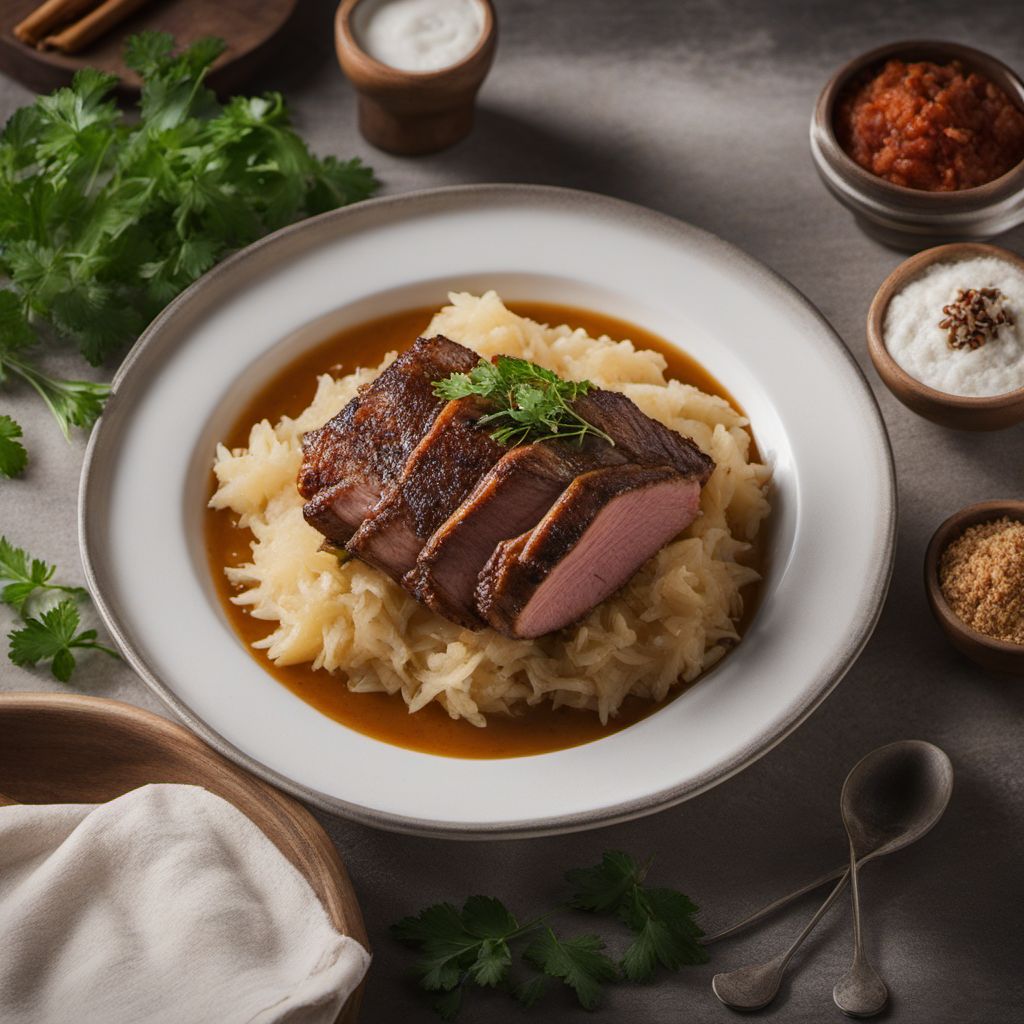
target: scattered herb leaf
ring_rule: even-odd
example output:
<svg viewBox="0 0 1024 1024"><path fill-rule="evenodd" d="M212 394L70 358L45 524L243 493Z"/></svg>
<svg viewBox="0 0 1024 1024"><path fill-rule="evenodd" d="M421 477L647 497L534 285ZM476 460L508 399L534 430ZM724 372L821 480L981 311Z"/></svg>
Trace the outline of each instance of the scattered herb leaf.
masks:
<svg viewBox="0 0 1024 1024"><path fill-rule="evenodd" d="M677 970L680 966L705 963L709 956L699 940L704 933L694 920L699 908L682 894L671 889L645 887L643 883L650 865L639 866L628 854L610 850L604 854L600 864L591 868L570 870L565 877L574 888L569 906L592 912L614 914L636 935L620 962L623 972L631 981L646 981L652 977L658 963L670 970Z"/></svg>
<svg viewBox="0 0 1024 1024"><path fill-rule="evenodd" d="M23 614L29 599L43 592L63 593L76 598L88 597L85 589L50 583L56 568L39 559L32 558L22 549L11 544L6 537L0 536L0 581L9 581L0 592L0 600L14 608L19 614Z"/></svg>
<svg viewBox="0 0 1024 1024"><path fill-rule="evenodd" d="M76 666L73 649L88 649L101 651L113 657L119 657L116 652L96 641L96 630L79 631L80 619L78 609L73 598L66 598L54 607L41 613L38 618L27 617L22 628L9 633L9 658L17 666L33 666L41 661L50 661L52 675L61 682L68 682Z"/></svg>
<svg viewBox="0 0 1024 1024"><path fill-rule="evenodd" d="M21 474L27 465L27 452L17 439L22 437L22 428L14 419L7 415L0 415L0 475L11 478Z"/></svg>
<svg viewBox="0 0 1024 1024"><path fill-rule="evenodd" d="M499 899L472 895L460 910L448 902L434 905L392 927L395 938L420 952L413 971L421 988L434 994L433 1008L444 1020L452 1020L460 1013L468 986L503 989L527 1008L534 1006L550 987L550 979L557 979L572 989L583 1008L594 1009L599 1005L605 985L623 980L640 981L650 978L658 962L672 971L684 964L705 963L707 956L697 939L703 934L692 918L698 909L682 894L670 889L653 889L642 885L648 866L639 867L629 855L609 851L596 867L571 871L566 876L575 888L569 906L589 912L616 915L635 935L618 968L607 952L604 938L589 934L563 940L548 924L550 913L522 925ZM519 963L540 973L524 978L516 978L516 940L521 940Z"/></svg>
<svg viewBox="0 0 1024 1024"><path fill-rule="evenodd" d="M51 661L51 673L61 682L68 682L76 666L73 649L98 650L118 659L117 652L98 642L96 630L79 631L80 621L77 600L89 597L85 589L51 582L56 568L40 559L33 558L0 535L0 583L4 583L0 599L18 613L23 625L8 633L10 661L18 666L33 666L42 661ZM46 598L50 598L50 607L43 607ZM52 600L62 595L60 602L53 605Z"/></svg>
<svg viewBox="0 0 1024 1024"><path fill-rule="evenodd" d="M595 935L585 935L567 940L560 940L548 926L530 944L523 955L525 959L548 975L560 979L574 991L581 1005L588 1010L595 1009L602 997L602 984L616 980L618 973L615 965L604 952L605 942Z"/></svg>
<svg viewBox="0 0 1024 1024"><path fill-rule="evenodd" d="M496 425L491 435L496 442L514 447L529 441L563 440L581 443L587 435L599 437L613 445L613 439L578 414L570 403L587 394L594 386L590 381L565 381L555 373L527 360L499 355L493 362L482 359L469 373L453 373L447 378L434 382L434 394L448 400L472 396L483 398L496 406L496 410L481 417L478 423Z"/></svg>

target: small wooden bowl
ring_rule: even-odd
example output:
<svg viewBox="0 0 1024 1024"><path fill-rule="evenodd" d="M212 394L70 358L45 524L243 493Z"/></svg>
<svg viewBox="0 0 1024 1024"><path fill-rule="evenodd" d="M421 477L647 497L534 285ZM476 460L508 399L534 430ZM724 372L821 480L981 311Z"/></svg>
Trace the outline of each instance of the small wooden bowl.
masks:
<svg viewBox="0 0 1024 1024"><path fill-rule="evenodd" d="M924 564L924 581L929 605L937 621L954 647L981 666L990 670L1024 676L1024 645L993 639L965 624L948 605L939 585L939 566L941 557L947 546L971 526L1006 517L1024 522L1024 500L997 500L970 505L953 514L940 525L933 535L927 549Z"/></svg>
<svg viewBox="0 0 1024 1024"><path fill-rule="evenodd" d="M476 95L492 64L497 40L497 19L490 0L479 0L484 11L484 28L478 44L462 61L435 71L411 72L390 67L369 56L357 43L352 27L353 12L361 0L343 0L337 11L335 25L335 44L340 65L358 93L359 128L368 142L385 151L401 155L421 155L447 148L467 135L472 127Z"/></svg>
<svg viewBox="0 0 1024 1024"><path fill-rule="evenodd" d="M906 372L896 361L885 346L883 327L888 306L893 296L930 266L938 262L951 262L981 256L995 257L1014 264L1024 272L1024 258L1003 248L983 243L953 243L929 249L905 260L886 278L873 299L867 316L867 333L869 354L879 376L896 398L913 411L942 426L971 431L988 431L1002 429L1024 422L1024 388L998 395L983 397L965 397L953 395L931 388Z"/></svg>
<svg viewBox="0 0 1024 1024"><path fill-rule="evenodd" d="M68 694L11 692L0 694L0 792L16 803L103 803L148 783L176 783L198 785L228 801L253 821L310 883L336 928L369 948L367 933L351 883L335 848L316 820L297 802L227 761L185 728L146 711L115 701ZM361 985L343 1007L338 1024L355 1024L363 993Z"/></svg>

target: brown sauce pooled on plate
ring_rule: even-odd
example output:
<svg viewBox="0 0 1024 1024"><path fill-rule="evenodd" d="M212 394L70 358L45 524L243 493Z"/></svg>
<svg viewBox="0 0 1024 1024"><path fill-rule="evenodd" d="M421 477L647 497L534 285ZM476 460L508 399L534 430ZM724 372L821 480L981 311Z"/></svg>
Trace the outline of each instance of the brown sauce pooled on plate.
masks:
<svg viewBox="0 0 1024 1024"><path fill-rule="evenodd" d="M435 702L411 715L401 697L380 693L351 693L342 678L304 665L277 667L263 652L249 648L253 656L270 675L322 713L362 733L399 746L435 754L469 758L500 758L538 754L580 745L621 730L652 714L685 689L680 685L662 704L628 696L616 717L603 726L595 713L541 704L513 717L489 714L487 728L479 728L463 720L454 720ZM341 332L292 362L251 399L223 440L229 447L245 447L251 425L264 417L274 422L284 415L296 416L313 400L317 376L328 371L337 377L352 372L359 366L376 366L389 351L403 351L425 329L436 310L432 306L390 315ZM659 337L628 322L582 309L546 303L509 303L512 311L541 322L582 327L592 336L628 337L639 347L660 351L668 365L666 375L723 397L739 408L730 395L706 370ZM223 567L249 561L251 532L237 528L231 511L206 510L206 546L211 573L224 614L238 636L248 645L268 635L273 624L255 619L229 600L235 592L223 573ZM745 595L745 610L741 631L753 616L757 599L752 587ZM755 550L754 564L760 564L760 554Z"/></svg>
<svg viewBox="0 0 1024 1024"><path fill-rule="evenodd" d="M906 62L891 58L875 76L850 90L839 102L835 125L840 144L847 154L866 170L896 185L927 191L954 191L981 186L1005 174L1024 159L1024 114L1002 89L981 74L966 69L959 63Z"/></svg>

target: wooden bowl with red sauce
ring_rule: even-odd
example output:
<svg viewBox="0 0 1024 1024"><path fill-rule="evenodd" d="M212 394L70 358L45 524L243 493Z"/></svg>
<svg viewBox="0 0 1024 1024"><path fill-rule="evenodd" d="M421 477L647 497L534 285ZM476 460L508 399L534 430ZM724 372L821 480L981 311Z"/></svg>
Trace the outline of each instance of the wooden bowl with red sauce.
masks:
<svg viewBox="0 0 1024 1024"><path fill-rule="evenodd" d="M966 74L977 73L1001 90L1013 105L1024 114L1024 81L1011 68L984 52L953 42L909 40L878 47L848 62L828 82L819 97L811 122L810 145L816 168L827 189L853 213L860 226L873 237L887 245L905 251L916 251L946 242L985 240L1024 223L1024 158L987 183L950 191L936 191L894 183L872 172L852 158L841 143L836 119L844 99L879 73L892 58L908 62L926 61L944 66L956 61Z"/></svg>

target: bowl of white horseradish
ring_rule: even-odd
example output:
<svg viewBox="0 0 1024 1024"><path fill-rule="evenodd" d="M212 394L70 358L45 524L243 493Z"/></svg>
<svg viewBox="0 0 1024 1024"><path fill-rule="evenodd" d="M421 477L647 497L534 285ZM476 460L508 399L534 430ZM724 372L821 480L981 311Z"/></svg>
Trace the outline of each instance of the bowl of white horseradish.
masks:
<svg viewBox="0 0 1024 1024"><path fill-rule="evenodd" d="M883 382L904 405L938 424L965 430L996 430L1024 422L1024 258L1006 249L982 243L957 243L928 249L901 263L880 287L869 310L867 328L870 358Z"/></svg>
<svg viewBox="0 0 1024 1024"><path fill-rule="evenodd" d="M471 131L476 95L492 64L497 40L497 20L490 0L342 0L335 19L335 44L340 65L357 92L360 131L370 143L385 151L401 155L417 155L435 152L454 144Z"/></svg>

